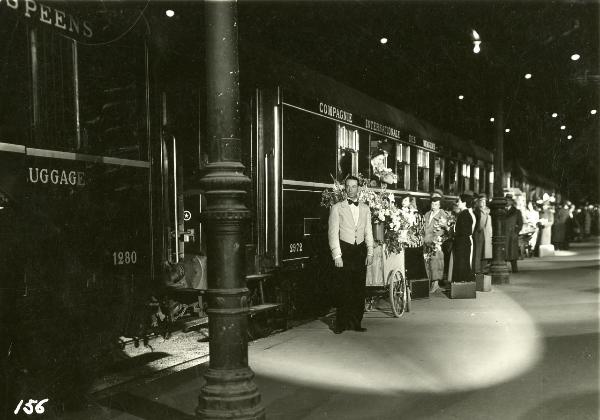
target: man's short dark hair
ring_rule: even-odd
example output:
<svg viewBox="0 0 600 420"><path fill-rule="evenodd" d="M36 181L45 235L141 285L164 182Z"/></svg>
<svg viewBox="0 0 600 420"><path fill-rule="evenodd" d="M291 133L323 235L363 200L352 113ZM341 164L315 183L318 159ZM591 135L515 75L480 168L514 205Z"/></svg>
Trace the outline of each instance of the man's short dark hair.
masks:
<svg viewBox="0 0 600 420"><path fill-rule="evenodd" d="M469 194L460 194L460 196L459 197L462 202L466 203L466 207L468 208L472 208L473 206L473 195Z"/></svg>
<svg viewBox="0 0 600 420"><path fill-rule="evenodd" d="M354 180L358 183L357 184L359 183L359 179L355 176L351 175L347 177L346 178L344 182L345 186L346 185L348 180Z"/></svg>

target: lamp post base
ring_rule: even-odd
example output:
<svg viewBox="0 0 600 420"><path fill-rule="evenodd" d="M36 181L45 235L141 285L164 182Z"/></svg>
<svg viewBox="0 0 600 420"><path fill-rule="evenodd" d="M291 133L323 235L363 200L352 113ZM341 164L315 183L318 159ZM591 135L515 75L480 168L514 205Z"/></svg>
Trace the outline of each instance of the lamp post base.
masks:
<svg viewBox="0 0 600 420"><path fill-rule="evenodd" d="M235 419L242 420L265 420L265 409L260 403L261 397L257 387L253 381L254 374L250 368L234 369L210 369L204 376L206 382L200 391L199 405L196 411L196 417L200 419L211 420Z"/></svg>
<svg viewBox="0 0 600 420"><path fill-rule="evenodd" d="M510 279L509 272L507 267L506 262L502 262L498 264L492 263L490 268L490 272L492 279L492 284L508 284Z"/></svg>

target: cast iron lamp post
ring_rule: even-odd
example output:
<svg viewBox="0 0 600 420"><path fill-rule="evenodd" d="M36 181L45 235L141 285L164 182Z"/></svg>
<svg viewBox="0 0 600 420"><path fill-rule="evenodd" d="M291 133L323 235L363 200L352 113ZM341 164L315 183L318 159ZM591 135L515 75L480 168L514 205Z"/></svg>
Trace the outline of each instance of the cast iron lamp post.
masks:
<svg viewBox="0 0 600 420"><path fill-rule="evenodd" d="M200 181L207 197L207 209L202 215L204 224L207 228L208 285L209 349L210 358L209 367L204 377L206 382L201 389L196 414L203 419L264 419L265 413L258 390L253 380L254 374L248 365L247 325L248 321L248 292L245 281L243 233L250 215L243 201L250 181L244 174L244 167L241 162L240 118L239 111L239 79L237 13L237 2L228 0L205 1L207 132L210 142L210 162L207 166L207 172Z"/></svg>
<svg viewBox="0 0 600 420"><path fill-rule="evenodd" d="M504 197L503 184L504 172L503 163L504 155L503 151L504 141L504 114L503 110L504 94L503 84L499 81L495 117L495 141L494 164L493 198L491 203L492 225L492 261L490 269L492 277L492 284L501 284L509 282L509 275L505 259L505 234L506 198Z"/></svg>

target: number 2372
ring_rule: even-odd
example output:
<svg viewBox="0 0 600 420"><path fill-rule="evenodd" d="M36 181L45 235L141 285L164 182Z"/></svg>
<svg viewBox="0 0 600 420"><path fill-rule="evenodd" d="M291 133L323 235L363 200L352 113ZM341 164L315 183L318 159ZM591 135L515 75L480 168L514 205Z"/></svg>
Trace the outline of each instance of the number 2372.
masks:
<svg viewBox="0 0 600 420"><path fill-rule="evenodd" d="M303 244L300 242L296 242L298 243L290 243L289 246L289 252L292 253L301 253Z"/></svg>

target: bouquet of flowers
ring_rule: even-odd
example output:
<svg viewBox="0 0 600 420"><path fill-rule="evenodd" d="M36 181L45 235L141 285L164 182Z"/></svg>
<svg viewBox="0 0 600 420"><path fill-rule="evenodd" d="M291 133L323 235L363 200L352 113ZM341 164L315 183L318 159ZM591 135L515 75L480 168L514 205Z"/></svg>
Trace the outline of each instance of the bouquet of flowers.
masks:
<svg viewBox="0 0 600 420"><path fill-rule="evenodd" d="M424 244L423 251L425 260L429 260L435 256L437 252L442 251L442 243L452 238L454 232L453 228L456 222L455 216L449 213L447 217L442 217L435 222L433 231L441 233L436 235L433 242Z"/></svg>
<svg viewBox="0 0 600 420"><path fill-rule="evenodd" d="M359 174L359 184L358 201L368 204L371 211L372 223L376 226L383 226L383 240L378 242L385 244L388 252L397 253L401 251L405 246L413 246L414 242L423 236L419 228L417 214L411 211L396 207L394 194L386 191L385 185L378 190L370 189L368 179ZM347 198L343 185L334 180L334 184L332 189L327 189L322 192L321 199L321 205L325 207L330 207L337 202L345 200Z"/></svg>
<svg viewBox="0 0 600 420"><path fill-rule="evenodd" d="M333 182L333 187L330 189L326 189L322 192L321 197L321 206L330 208L336 203L347 199L347 195L344 186L334 178L331 175Z"/></svg>

